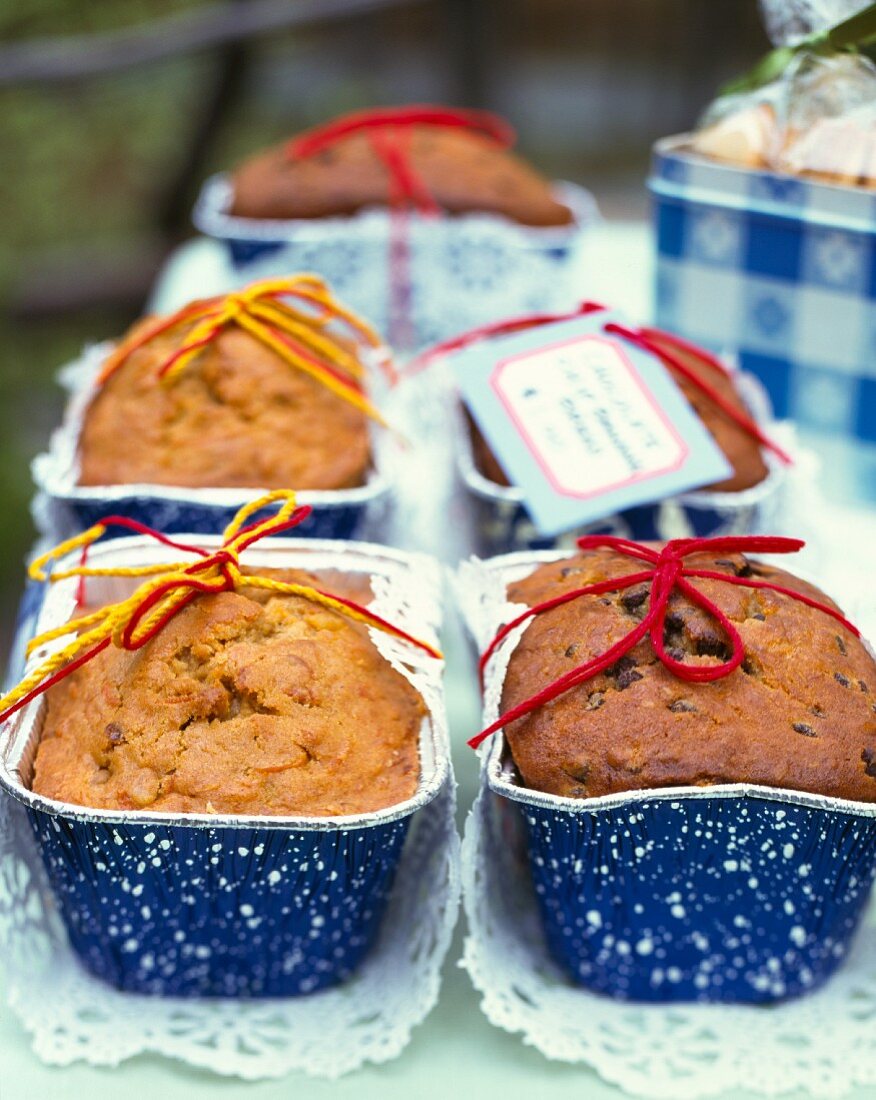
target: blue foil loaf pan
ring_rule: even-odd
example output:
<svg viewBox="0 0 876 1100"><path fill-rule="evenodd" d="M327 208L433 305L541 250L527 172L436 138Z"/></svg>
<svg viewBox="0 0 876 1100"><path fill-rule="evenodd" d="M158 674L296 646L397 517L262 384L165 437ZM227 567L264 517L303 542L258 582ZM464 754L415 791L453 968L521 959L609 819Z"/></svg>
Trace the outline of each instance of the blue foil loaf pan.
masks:
<svg viewBox="0 0 876 1100"><path fill-rule="evenodd" d="M31 470L39 494L34 510L39 533L57 542L88 528L109 514L124 516L168 534L220 534L243 505L267 492L264 487L240 488L189 488L149 484L89 486L79 485L79 442L85 413L96 392L94 380L111 345L103 344L87 350L81 360L63 369L60 380L71 392L62 425L53 433L48 451L35 457ZM348 489L300 491L297 503L312 506L311 516L294 530L294 537L309 539L360 539L379 529L392 504L392 491L388 479L376 468L371 470L364 485ZM383 448L375 433L372 438L374 455L379 463ZM107 538L117 537L119 532L110 528Z"/></svg>
<svg viewBox="0 0 876 1100"><path fill-rule="evenodd" d="M569 980L596 992L635 1002L679 1002L768 1003L804 994L821 986L843 961L868 902L876 873L876 805L749 784L652 789L587 799L561 797L523 787L500 732L483 756L482 782L507 810L509 838L520 830L549 953ZM538 556L518 554L485 565L507 581L527 575L535 565L563 555L545 553Z"/></svg>
<svg viewBox="0 0 876 1100"><path fill-rule="evenodd" d="M97 810L44 798L28 789L46 705L40 698L7 723L0 746L0 789L25 807L73 951L87 971L125 991L163 996L266 997L303 995L344 981L354 972L376 937L413 816L436 796L449 777L449 761L442 715L429 714L420 734L420 783L412 798L377 812L331 818L165 813ZM406 554L363 545L298 543L277 539L247 553L248 563L285 567L341 569L398 579L410 566ZM119 540L93 548L93 562L162 560L165 551L140 538ZM44 605L39 628L69 616L74 598L58 582Z"/></svg>
<svg viewBox="0 0 876 1100"><path fill-rule="evenodd" d="M574 220L569 226L528 227L488 212L436 217L408 213L404 222L407 247L403 293L406 304L405 333L392 332L394 348L407 352L416 351L463 330L505 314L566 306L574 300L574 268L584 231L599 218L593 198L583 188L563 183L555 185L556 198L570 207ZM371 208L351 216L285 220L253 219L230 214L234 190L230 178L221 174L206 181L192 215L198 231L226 245L232 281L241 284L257 278L285 275L295 271L312 271L327 279L341 298L388 335L393 327L392 270L393 214L386 208Z"/></svg>

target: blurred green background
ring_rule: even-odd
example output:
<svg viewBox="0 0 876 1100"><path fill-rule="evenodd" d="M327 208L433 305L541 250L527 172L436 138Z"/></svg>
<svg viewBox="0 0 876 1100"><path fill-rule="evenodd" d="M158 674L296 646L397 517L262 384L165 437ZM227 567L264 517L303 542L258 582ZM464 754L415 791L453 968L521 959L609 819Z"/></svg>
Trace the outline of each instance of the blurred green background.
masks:
<svg viewBox="0 0 876 1100"><path fill-rule="evenodd" d="M507 115L519 129L520 149L548 173L589 185L607 216L646 217L644 179L652 140L691 126L721 80L750 64L767 46L753 0L433 0L344 14L342 0L267 2L263 0L0 0L0 211L0 294L0 490L5 507L0 532L0 646L7 644L22 579L22 561L31 543L29 462L61 415L61 395L52 377L86 342L117 335L140 313L160 264L191 231L188 215L202 176L338 111L375 103L436 100L490 107ZM219 44L186 44L202 25L232 29ZM260 14L274 17L274 30L248 36L233 29ZM318 23L282 28L283 20L316 13ZM154 57L139 59L145 32Z"/></svg>

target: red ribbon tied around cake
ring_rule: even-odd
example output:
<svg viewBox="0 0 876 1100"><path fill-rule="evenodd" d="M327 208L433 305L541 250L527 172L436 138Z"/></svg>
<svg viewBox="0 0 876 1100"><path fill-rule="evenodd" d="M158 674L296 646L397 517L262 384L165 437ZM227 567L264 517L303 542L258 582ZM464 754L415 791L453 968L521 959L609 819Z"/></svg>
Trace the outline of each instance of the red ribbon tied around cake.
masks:
<svg viewBox="0 0 876 1100"><path fill-rule="evenodd" d="M410 153L412 128L426 126L448 129L463 129L481 134L502 149L511 147L517 138L513 129L503 118L486 111L457 109L430 105L413 105L399 108L378 108L353 112L301 134L287 144L288 154L294 159L303 159L318 154L354 133L365 132L375 153L386 167L390 182L389 201L391 206L413 208L424 214L437 214L441 209L412 163Z"/></svg>
<svg viewBox="0 0 876 1100"><path fill-rule="evenodd" d="M702 393L725 415L761 445L772 452L787 466L793 461L787 452L765 434L754 419L728 401L718 390L689 367L677 353L691 354L713 371L731 379L732 373L716 356L676 335L651 327L635 328L610 321L602 327L605 333L634 343L644 351L660 359L670 372L682 377ZM574 308L563 312L526 314L507 318L471 329L434 345L413 359L404 371L406 375L417 373L436 360L482 341L528 329L569 320L608 310L608 306L592 301L583 301Z"/></svg>
<svg viewBox="0 0 876 1100"><path fill-rule="evenodd" d="M533 606L502 626L482 655L479 667L482 685L485 668L505 638L528 619L579 598L620 591L645 581L651 584L647 613L639 624L606 651L577 666L507 712L467 742L471 748L478 748L487 738L507 724L530 713L569 690L607 670L647 636L659 661L678 678L695 683L708 683L730 675L745 659L744 641L725 612L689 582L688 578L708 579L754 589L766 589L791 598L834 618L856 637L861 637L856 627L834 608L783 585L691 566L684 559L701 552L797 553L805 544L802 540L775 536L731 536L712 538L688 538L671 540L660 549L615 536L593 535L579 538L576 542L581 550L608 548L643 563L649 568L575 589ZM664 647L663 631L670 598L676 591L713 617L725 633L731 648L730 658L715 664L695 665L676 660Z"/></svg>
<svg viewBox="0 0 876 1100"><path fill-rule="evenodd" d="M353 112L303 133L288 143L287 152L291 159L304 159L318 154L353 134L364 132L377 156L387 169L389 184L388 200L390 209L390 281L391 303L390 337L394 346L407 347L414 342L410 330L410 252L408 236L407 215L412 210L424 216L439 215L441 208L412 162L411 147L414 127L432 127L444 129L462 129L479 134L502 150L511 147L517 139L514 130L505 120L489 112L428 105L414 105L400 108L378 108Z"/></svg>

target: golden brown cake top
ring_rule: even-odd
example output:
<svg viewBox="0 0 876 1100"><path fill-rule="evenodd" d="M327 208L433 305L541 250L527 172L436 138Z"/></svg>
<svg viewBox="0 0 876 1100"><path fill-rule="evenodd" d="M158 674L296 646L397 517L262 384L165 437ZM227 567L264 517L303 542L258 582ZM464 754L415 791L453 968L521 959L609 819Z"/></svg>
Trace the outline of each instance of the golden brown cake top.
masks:
<svg viewBox="0 0 876 1100"><path fill-rule="evenodd" d="M80 440L80 484L91 485L146 483L187 487L293 488L315 490L343 489L364 484L372 459L367 417L380 419L367 400L365 371L355 343L325 330L314 312L289 318L274 283L256 284L241 293L186 307L172 318L143 320L124 338L86 412ZM318 283L307 276L278 281L295 292L298 284ZM355 319L367 336L371 331Z"/></svg>
<svg viewBox="0 0 876 1100"><path fill-rule="evenodd" d="M183 812L325 816L368 812L399 803L415 794L419 778L418 739L425 708L417 691L379 654L364 626L304 598L245 589L201 597L180 612L142 649L132 652L111 646L48 690L45 727L37 752L33 790L45 796L96 808ZM321 586L363 602L368 599L367 582L355 578L319 577L297 571L271 571L274 577Z"/></svg>
<svg viewBox="0 0 876 1100"><path fill-rule="evenodd" d="M606 670L504 728L513 759L526 787L581 798L649 788L743 782L876 802L876 663L859 640L832 617L780 593L697 578L689 582L725 612L741 636L746 654L742 666L712 683L689 683L670 672L657 658L647 638ZM583 597L534 616L510 658L501 700L503 714L575 667L606 651L641 621L647 610L650 581L625 590ZM563 592L637 571L636 563L610 549L597 549L536 568L530 576L509 586L509 600L532 606ZM728 640L713 619L675 591L670 599L663 640L671 656L695 665L729 657ZM784 571L737 553L703 552L686 559L691 565L725 574L771 581L835 607L818 589Z"/></svg>
<svg viewBox="0 0 876 1100"><path fill-rule="evenodd" d="M392 205L397 188L392 165L400 154L416 179L416 187L447 214L490 212L529 226L561 226L574 221L570 209L554 198L549 182L531 167L491 137L476 130L423 124L380 130L381 140L376 142L373 130L353 130L312 155L294 156L294 143L285 143L260 153L241 164L232 175L234 197L231 212L238 216L262 219L318 218L351 215L368 207ZM402 151L385 151L386 139Z"/></svg>

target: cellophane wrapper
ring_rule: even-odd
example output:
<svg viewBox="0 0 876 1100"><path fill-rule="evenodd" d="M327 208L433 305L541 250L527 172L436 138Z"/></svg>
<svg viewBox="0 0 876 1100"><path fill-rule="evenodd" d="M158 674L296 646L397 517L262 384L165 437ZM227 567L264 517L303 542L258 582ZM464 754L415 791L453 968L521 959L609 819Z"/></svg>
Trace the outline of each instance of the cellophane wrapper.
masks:
<svg viewBox="0 0 876 1100"><path fill-rule="evenodd" d="M826 53L800 49L780 77L759 88L720 96L707 110L690 142L694 151L707 156L756 169L775 171L844 186L876 187L876 66L864 55L842 52ZM800 0L783 3L779 0L763 0L761 6L769 35L776 46L795 46L813 32L824 30L866 6L858 0Z"/></svg>
<svg viewBox="0 0 876 1100"><path fill-rule="evenodd" d="M712 1096L736 1088L770 1096L791 1091L831 1098L876 1083L876 907L866 910L856 934L827 946L837 967L827 982L805 996L790 997L784 982L787 959L766 966L757 983L769 1005L693 1002L688 995L673 1001L673 991L687 984L707 996L715 973L739 989L733 959L713 959L717 966L672 973L659 952L687 934L701 964L727 944L707 944L685 906L685 889L676 881L639 879L666 830L688 829L690 851L701 867L684 866L683 873L696 878L705 862L740 880L739 907L727 912L728 926L743 938L752 912L773 892L781 915L767 920L771 934L787 935L786 948L805 941L789 895L808 883L816 891L820 873L844 885L860 870L871 877L876 854L876 807L736 785L715 798L710 791L642 792L582 803L578 813L562 799L521 789L498 735L481 750L481 791L467 820L463 844L463 896L469 929L463 959L489 1020L555 1060L589 1065L606 1080L638 1096L667 1100ZM464 562L457 577L457 595L478 649L482 649L515 608L506 601L505 582L562 553L514 554L494 563ZM550 947L543 913L551 908L553 892L564 897L570 941L599 940L604 972L620 983L615 997L573 981L555 943ZM847 608L864 631L876 629L876 601L865 597L866 555L829 558L822 544L807 547L806 566L821 565L821 575L844 583L833 594L851 596ZM512 634L487 669L483 722L495 719L508 660L526 625ZM666 994L666 1004L624 999L624 981L635 983L635 970L643 970ZM652 935L624 941L617 928L625 908L632 925L652 918ZM760 883L733 845L757 839L750 851L771 870ZM858 909L866 903L870 881L853 883ZM744 938L733 950L745 954ZM666 870L680 870L665 857ZM828 895L828 912L838 899Z"/></svg>
<svg viewBox="0 0 876 1100"><path fill-rule="evenodd" d="M260 830L258 820L217 814L192 826L191 818L129 814L114 825L92 820L94 811L62 805L57 821L10 794L16 775L5 762L0 800L0 939L10 1006L29 1034L35 1051L48 1064L82 1062L111 1066L142 1053L159 1053L220 1074L258 1080L294 1072L330 1078L396 1057L437 1000L441 968L456 920L459 890L458 839L454 822L455 784L447 753L447 733L439 673L397 640L372 631L377 648L424 696L431 723L415 813L403 823L393 807L349 824L355 844L367 849L369 832L407 828L380 926L364 957L344 983L308 992L319 985L318 971L305 976L296 996L259 997L257 988L237 997L163 996L157 985L150 994L123 992L89 974L74 956L62 918L70 903L60 905L45 871L52 858L41 858L36 843L69 847L61 832L92 831L97 847L83 852L95 881L91 894L124 892L124 882L115 874L102 885L104 850L113 863L113 832L143 847L141 864L119 849L128 890L111 901L132 913L121 953L128 952L128 973L145 986L162 980L161 957L149 956L138 938L158 935L164 921L170 954L186 955L186 914L162 917L155 907L178 893L160 888L161 876L191 878L192 920L221 920L226 905L240 901L238 927L257 940L279 915L283 826ZM300 543L275 539L247 554L249 563L368 570L372 577L374 611L434 639L439 621L439 576L433 562L362 544ZM330 848L333 834L348 847L340 820L317 825L316 840L326 863L294 868L305 912L322 890L326 903L344 912L345 899L337 895ZM182 852L200 829L215 843L202 874L224 887L211 903L174 852ZM42 612L61 622L74 610L74 597L60 582ZM7 723L2 748L4 759L23 756ZM289 819L290 844L309 836L307 820ZM313 935L318 939L334 921L334 908L313 919ZM99 920L76 932L94 938ZM104 553L129 553L115 541Z"/></svg>

